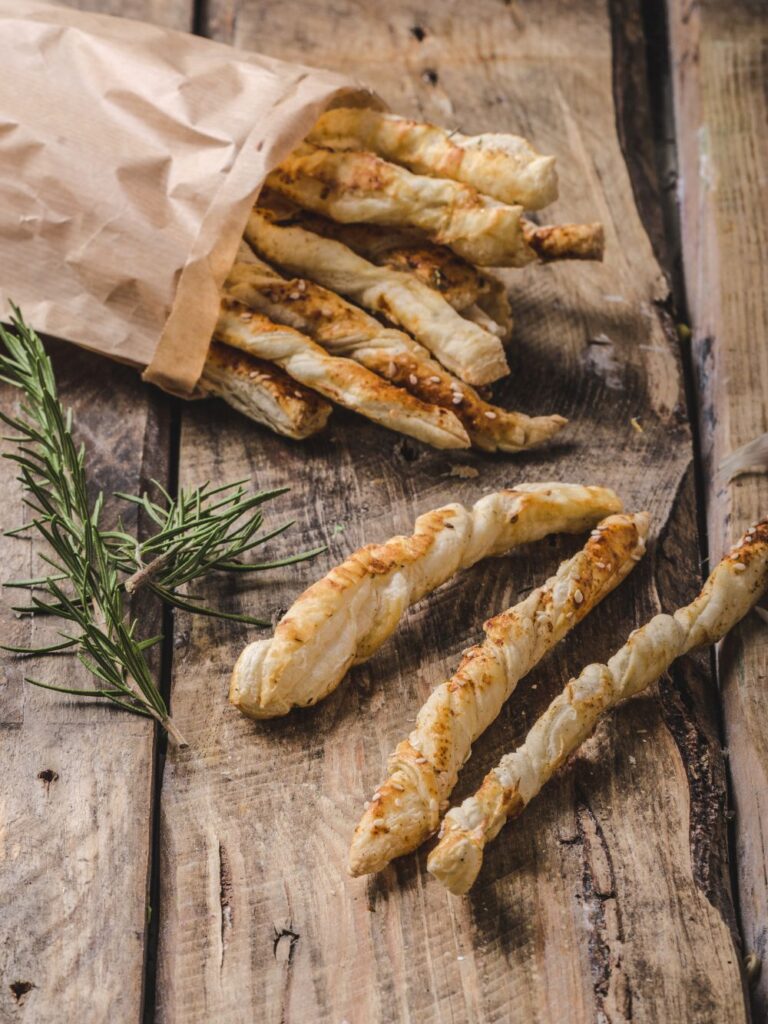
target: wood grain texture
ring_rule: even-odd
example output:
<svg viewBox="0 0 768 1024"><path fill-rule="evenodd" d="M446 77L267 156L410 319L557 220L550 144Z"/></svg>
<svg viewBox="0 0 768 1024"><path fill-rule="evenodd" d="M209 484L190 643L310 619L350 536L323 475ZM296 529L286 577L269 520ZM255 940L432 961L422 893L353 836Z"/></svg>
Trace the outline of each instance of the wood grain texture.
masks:
<svg viewBox="0 0 768 1024"><path fill-rule="evenodd" d="M142 20L181 31L191 31L193 27L195 0L59 0L62 4L81 10Z"/></svg>
<svg viewBox="0 0 768 1024"><path fill-rule="evenodd" d="M233 661L254 630L179 616L175 642L173 711L192 746L167 761L161 800L161 907L157 1009L161 1022L553 1021L746 1021L744 998L732 934L722 817L724 785L707 661L688 660L659 687L663 698L632 701L603 724L565 773L491 849L478 884L467 899L456 900L426 878L424 853L403 859L375 879L349 879L344 871L351 832L394 747L432 686L446 678L487 617L520 598L580 544L572 537L476 567L412 609L395 637L319 707L274 722L250 723L225 703ZM531 412L561 412L573 420L557 447L512 458L436 453L336 411L328 435L298 446L263 433L216 404L197 406L184 416L180 471L182 484L249 475L257 486L292 485L278 509L298 524L273 550L327 542L328 555L284 573L210 584L206 595L234 608L278 615L309 582L359 545L409 529L418 513L449 500L470 501L496 487L549 478L614 485L631 509L651 509L656 541L635 575L534 672L477 747L454 797L468 794L505 749L512 748L570 673L609 655L641 620L690 598L699 582L690 468L692 454L674 337L663 309L667 289L637 211L617 138L611 90L611 27L605 6L571 2L412 5L407 3L212 0L208 29L221 40L358 75L377 88L394 109L467 130L518 130L560 159L561 197L546 218L605 221L607 246L604 266L548 266L507 274L517 321L511 375L495 392L501 404ZM479 475L468 481L451 475L456 465L471 465Z"/></svg>
<svg viewBox="0 0 768 1024"><path fill-rule="evenodd" d="M89 686L89 676L73 657L22 660L3 654L0 694L0 769L5 782L0 797L0 898L3 908L3 941L0 947L0 1022L137 1021L141 1020L151 838L154 735L152 724L103 705L25 685L25 675L58 685ZM77 435L88 447L91 484L107 491L147 488L151 477L163 479L167 472L168 431L160 400L141 385L134 372L62 346L55 346L55 364L64 401L74 408ZM4 591L0 608L3 641L17 646L53 642L54 625L15 616L10 605L27 602L24 591ZM3 579L33 577L45 571L38 547L29 541L1 538L0 545ZM0 526L6 530L22 522L21 492L11 464L3 459L0 463ZM0 398L4 410L16 411L16 395L4 386ZM150 615L147 627L157 629L157 618ZM137 523L129 512L125 523ZM105 514L115 514L114 501Z"/></svg>
<svg viewBox="0 0 768 1024"><path fill-rule="evenodd" d="M714 562L750 522L765 514L768 504L768 477L743 476L729 484L718 475L718 464L732 451L768 429L768 268L768 190L764 173L768 158L768 95L768 27L765 5L743 1L725 6L706 1L692 5L675 0L670 4L670 28L680 169L680 197L685 281L693 331L692 345L705 473L710 562ZM754 1020L768 1019L768 690L768 634L757 616L750 617L721 645L718 661L735 815L735 855L745 956L759 957L763 970L752 988Z"/></svg>

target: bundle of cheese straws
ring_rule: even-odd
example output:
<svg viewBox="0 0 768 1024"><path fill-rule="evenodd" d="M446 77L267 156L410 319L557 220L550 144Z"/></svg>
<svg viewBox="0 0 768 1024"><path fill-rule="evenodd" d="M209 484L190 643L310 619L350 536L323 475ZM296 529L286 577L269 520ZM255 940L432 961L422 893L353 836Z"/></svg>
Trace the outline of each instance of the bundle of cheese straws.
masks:
<svg viewBox="0 0 768 1024"><path fill-rule="evenodd" d="M543 208L558 196L554 157L539 155L524 138L501 134L464 135L376 110L341 107L324 112L304 141L271 172L251 213L236 260L222 290L220 315L200 386L276 432L300 440L325 427L333 401L391 429L439 448L515 452L551 438L567 422L559 415L530 416L491 405L477 390L509 374L505 350L513 326L505 288L487 267L521 267L536 261L603 258L603 230L601 224L535 225L523 212Z"/></svg>
<svg viewBox="0 0 768 1024"><path fill-rule="evenodd" d="M650 520L647 512L625 513L620 498L609 488L558 482L528 483L485 495L469 509L456 502L427 512L418 518L412 534L361 547L297 597L269 638L253 641L241 652L231 676L230 701L241 713L260 721L318 703L339 686L349 669L370 659L395 632L407 608L473 565L556 533L591 532L582 549L562 563L551 577L485 623L483 641L465 650L454 675L433 689L386 765L386 776L365 804L350 845L349 871L356 876L382 871L393 859L415 851L436 832L439 840L426 861L429 872L456 895L468 892L480 872L485 850L510 819L517 817L617 704L647 690L681 655L721 640L759 601L768 588L768 517L751 526L717 565L693 601L670 614L661 612L633 632L605 664L589 664L571 678L532 727L521 746L508 752L487 775L475 793L450 810L450 797L473 747L539 662L628 577L645 553Z"/></svg>

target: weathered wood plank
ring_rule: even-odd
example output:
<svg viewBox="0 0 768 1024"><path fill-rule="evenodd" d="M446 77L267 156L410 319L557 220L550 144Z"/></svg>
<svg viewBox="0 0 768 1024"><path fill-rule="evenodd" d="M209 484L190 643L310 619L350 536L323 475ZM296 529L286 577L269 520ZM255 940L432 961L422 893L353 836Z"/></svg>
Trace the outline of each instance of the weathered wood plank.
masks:
<svg viewBox="0 0 768 1024"><path fill-rule="evenodd" d="M251 630L180 617L175 646L174 712L193 747L167 761L161 800L161 922L157 1003L160 1021L562 1021L745 1021L740 974L734 949L721 817L723 778L707 662L689 660L661 688L663 700L635 700L604 724L561 779L491 848L477 886L466 900L450 898L426 876L423 855L405 858L374 880L350 880L345 871L348 841L364 800L381 778L384 761L431 687L444 679L487 618L537 583L576 542L557 540L475 569L411 610L394 640L318 708L264 725L247 722L226 704L228 673ZM276 55L349 71L376 86L393 107L470 130L518 129L560 159L562 198L548 214L555 219L603 219L609 239L605 266L543 266L508 275L517 321L511 377L497 390L502 403L532 411L560 411L574 421L558 447L511 460L433 452L337 412L328 437L297 446L260 432L215 404L185 414L180 469L182 482L250 475L258 486L293 485L279 508L298 525L274 550L327 541L329 555L264 580L217 581L208 594L232 607L278 611L325 568L362 543L408 529L417 513L449 499L469 501L498 486L551 477L613 485L632 508L648 507L655 517L656 543L632 579L535 672L476 749L456 795L468 793L574 669L608 654L640 620L691 595L699 583L690 469L692 455L674 339L661 308L667 290L636 210L614 123L610 23L604 6L573 3L423 5L338 2L329 7L295 0L236 3L212 2L209 27L218 37ZM477 468L476 480L451 477L456 462Z"/></svg>
<svg viewBox="0 0 768 1024"><path fill-rule="evenodd" d="M193 30L195 0L64 0L68 6L87 11L138 19L182 31L189 31Z"/></svg>
<svg viewBox="0 0 768 1024"><path fill-rule="evenodd" d="M768 191L764 174L768 158L768 97L768 27L765 4L743 1L725 6L710 1L692 5L675 0L670 5L670 29L680 169L680 197L686 291L693 327L692 351L700 405L699 420L704 459L710 560L717 560L743 529L768 510L768 477L747 475L728 484L717 472L721 459L768 428L768 268ZM754 1020L768 1018L768 707L766 683L768 676L768 634L757 616L750 617L721 646L718 662L735 813L735 859L745 956L759 957L763 969L752 990Z"/></svg>
<svg viewBox="0 0 768 1024"><path fill-rule="evenodd" d="M119 712L27 686L21 679L26 674L61 685L87 685L87 675L70 657L21 662L3 655L0 694L0 763L5 782L0 800L0 903L3 908L3 941L0 954L0 1018L3 1022L140 1021L142 1017L151 848L154 734L152 725ZM87 442L92 481L109 492L147 487L151 478L166 479L169 427L165 400L141 384L135 372L60 346L53 347L64 400L74 408L79 435ZM152 20L181 30L192 26L192 0L117 2L89 0L71 6ZM38 640L45 626L16 618L10 609L20 592L4 592L0 609L3 641L14 645ZM0 528L7 529L22 520L21 494L9 462L0 461ZM4 578L31 576L37 556L28 543L1 538L0 555ZM4 409L13 410L16 397L5 387L0 397Z"/></svg>
<svg viewBox="0 0 768 1024"><path fill-rule="evenodd" d="M151 837L154 739L151 724L101 705L27 686L23 681L25 674L57 685L88 686L88 675L72 657L22 660L3 655L0 726L3 786L0 879L4 939L0 956L0 1021L137 1021L141 1019ZM142 386L135 372L78 352L71 347L57 346L55 361L64 400L74 408L78 435L87 443L92 483L108 492L147 487L151 477L163 479L167 473L168 426L161 399ZM3 642L16 645L44 642L52 626L15 617L10 605L26 602L24 592L5 591L1 607ZM0 539L3 578L25 578L44 570L38 547L25 540ZM10 462L0 461L0 526L6 530L22 521L21 493ZM16 395L4 387L0 399L8 412L15 410Z"/></svg>

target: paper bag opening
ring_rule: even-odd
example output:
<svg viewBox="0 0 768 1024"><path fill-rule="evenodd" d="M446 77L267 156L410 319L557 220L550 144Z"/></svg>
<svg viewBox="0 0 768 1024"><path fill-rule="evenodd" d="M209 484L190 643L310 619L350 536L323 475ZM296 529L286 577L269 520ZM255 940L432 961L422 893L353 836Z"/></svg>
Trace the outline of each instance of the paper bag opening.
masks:
<svg viewBox="0 0 768 1024"><path fill-rule="evenodd" d="M0 45L6 57L5 78L15 86L0 97L0 257L3 319L14 300L34 328L142 368L144 378L184 397L192 394L201 373L218 314L220 288L231 266L252 205L268 172L301 140L324 109L339 102L383 106L369 90L339 75L240 51L222 44L147 24L38 3L0 0Z"/></svg>

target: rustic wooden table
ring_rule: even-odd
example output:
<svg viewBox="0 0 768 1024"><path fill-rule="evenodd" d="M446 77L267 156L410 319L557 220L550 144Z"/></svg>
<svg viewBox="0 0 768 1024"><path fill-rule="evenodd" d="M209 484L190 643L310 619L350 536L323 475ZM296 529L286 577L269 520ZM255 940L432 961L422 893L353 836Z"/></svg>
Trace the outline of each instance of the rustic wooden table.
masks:
<svg viewBox="0 0 768 1024"><path fill-rule="evenodd" d="M22 685L22 672L61 682L78 676L71 659L49 659L33 667L5 658L0 690L2 889L0 1020L11 1022L350 1022L741 1022L768 1018L768 906L768 632L753 615L722 645L715 668L707 656L685 658L653 691L613 713L558 779L490 849L478 883L467 899L452 898L426 875L424 855L407 857L376 878L352 880L344 873L349 836L387 756L429 689L444 678L487 618L543 578L576 543L559 539L473 570L412 609L394 640L318 708L264 725L245 720L226 703L228 672L252 629L178 614L167 622L161 673L190 748L167 752L143 720ZM376 87L395 109L470 130L517 129L558 158L562 188L554 219L602 219L608 235L605 264L547 266L508 275L516 321L511 377L500 387L500 402L529 411L560 411L572 420L559 446L515 458L435 452L337 412L330 435L300 446L259 430L217 402L184 406L141 384L133 371L54 345L64 396L74 407L98 484L108 490L142 488L152 476L172 486L249 477L260 487L291 484L278 513L298 519L288 545L328 543L329 554L269 579L212 581L207 594L230 608L276 613L324 569L362 543L408 529L419 511L519 482L553 478L613 485L629 507L653 512L652 552L631 579L541 665L476 749L458 791L463 796L517 739L573 669L607 656L640 620L691 598L702 576L702 552L716 559L747 523L768 511L768 477L748 476L726 486L714 472L722 456L768 428L768 206L765 193L768 27L763 3L668 0L648 0L475 0L469 3L279 0L89 0L78 5L153 20L267 53L352 73ZM21 498L8 463L0 467L0 517L5 528L18 522ZM3 575L28 574L33 556L25 543L1 540ZM14 615L3 603L3 636L26 644L36 627ZM680 223L662 215L661 195L677 187ZM457 462L477 469L476 479L450 475ZM690 342L675 329L686 317L693 327Z"/></svg>

